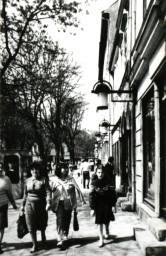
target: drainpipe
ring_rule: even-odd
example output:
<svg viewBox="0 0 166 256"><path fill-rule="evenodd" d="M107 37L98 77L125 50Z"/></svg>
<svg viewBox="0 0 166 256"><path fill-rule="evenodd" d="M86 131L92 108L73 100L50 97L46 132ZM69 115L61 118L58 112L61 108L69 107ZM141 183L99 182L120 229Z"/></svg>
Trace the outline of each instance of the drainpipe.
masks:
<svg viewBox="0 0 166 256"><path fill-rule="evenodd" d="M155 83L154 86L154 97L155 105L154 109L155 119L155 216L156 218L160 216L160 181L161 183L160 176L160 139L160 122L159 99L159 90L157 85Z"/></svg>
<svg viewBox="0 0 166 256"><path fill-rule="evenodd" d="M131 127L132 125L131 134L131 163L132 179L132 210L135 211L136 211L136 161L135 144L135 109L136 95L134 91L133 96L132 110L131 119Z"/></svg>
<svg viewBox="0 0 166 256"><path fill-rule="evenodd" d="M132 111L131 116L131 163L132 181L132 210L135 211L136 209L136 171L135 168L136 170L135 162L136 164L135 149L135 109L136 95L134 92L133 95ZM135 17L132 18L132 16L133 12L135 16L135 4L134 2L133 4L133 0L130 0L129 7L129 17L130 35L129 54L130 65L130 69L131 69L132 59L131 60L131 55L133 40L135 40L135 32L133 35L133 31L132 27L134 24L135 27ZM134 18L134 23L133 25L133 20Z"/></svg>

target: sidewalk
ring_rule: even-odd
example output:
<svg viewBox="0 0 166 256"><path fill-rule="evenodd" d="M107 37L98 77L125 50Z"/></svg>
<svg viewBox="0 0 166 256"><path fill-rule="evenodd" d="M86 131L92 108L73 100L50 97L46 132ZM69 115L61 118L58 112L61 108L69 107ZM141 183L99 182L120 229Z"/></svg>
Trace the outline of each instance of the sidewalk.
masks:
<svg viewBox="0 0 166 256"><path fill-rule="evenodd" d="M56 247L56 221L54 213L49 210L49 217L48 226L46 232L48 248L47 250L39 250L32 254L28 253L31 247L31 241L28 233L23 239L18 239L16 230L17 228L16 223L18 216L18 210L14 210L9 206L9 226L6 230L5 235L3 240L3 244L4 256L39 255L47 256L56 255L75 256L79 255L84 256L91 256L95 255L106 256L141 256L141 253L137 243L133 237L133 227L140 223L138 217L135 213L129 212L122 212L119 208L115 216L116 220L110 224L111 240L105 240L105 245L101 248L98 247L98 242L97 227L94 223L94 219L90 215L90 210L88 200L88 189L82 189L86 199L87 204L83 206L79 203L78 210L78 219L80 228L78 232L73 231L72 222L70 228L69 239L66 243L66 250L62 251ZM80 178L77 178L77 182L78 182L81 188L83 187L80 183ZM40 241L40 236L40 232L38 232L38 241ZM21 200L17 200L17 205L19 206Z"/></svg>

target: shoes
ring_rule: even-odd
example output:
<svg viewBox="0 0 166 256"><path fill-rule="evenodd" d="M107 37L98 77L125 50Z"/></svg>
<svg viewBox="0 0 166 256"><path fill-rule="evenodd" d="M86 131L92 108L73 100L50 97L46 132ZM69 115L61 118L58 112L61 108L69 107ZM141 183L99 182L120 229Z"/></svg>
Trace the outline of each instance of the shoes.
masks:
<svg viewBox="0 0 166 256"><path fill-rule="evenodd" d="M105 239L110 239L110 234L108 233L109 234L105 234Z"/></svg>
<svg viewBox="0 0 166 256"><path fill-rule="evenodd" d="M57 246L60 247L63 245L63 241L61 239L59 242L58 240Z"/></svg>
<svg viewBox="0 0 166 256"><path fill-rule="evenodd" d="M30 253L33 253L37 251L37 248L36 247L32 247L30 250Z"/></svg>
<svg viewBox="0 0 166 256"><path fill-rule="evenodd" d="M103 240L99 240L98 247L102 247L104 243L103 244Z"/></svg>

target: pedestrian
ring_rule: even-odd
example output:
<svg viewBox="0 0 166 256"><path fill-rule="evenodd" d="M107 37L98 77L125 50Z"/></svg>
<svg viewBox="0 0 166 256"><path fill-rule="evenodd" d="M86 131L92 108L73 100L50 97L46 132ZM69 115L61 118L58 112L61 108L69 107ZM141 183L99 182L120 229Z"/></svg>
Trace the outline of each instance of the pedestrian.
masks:
<svg viewBox="0 0 166 256"><path fill-rule="evenodd" d="M114 157L110 156L108 159L108 160L104 168L105 173L107 177L110 181L112 186L115 186L115 176L116 176L114 172Z"/></svg>
<svg viewBox="0 0 166 256"><path fill-rule="evenodd" d="M90 176L90 170L91 166L90 168L90 163L89 163L87 158L85 158L82 163L80 169L81 174L82 176L83 188L88 188L89 190ZM87 184L86 186L86 182L87 180Z"/></svg>
<svg viewBox="0 0 166 256"><path fill-rule="evenodd" d="M37 239L36 235L37 229L41 231L42 244L43 248L47 249L46 248L46 239L45 232L47 224L48 219L48 215L47 210L51 209L50 208L50 191L49 186L48 179L46 178L41 175L41 168L42 170L40 163L36 162L33 162L30 166L29 168L31 173L31 177L28 178L26 182L23 200L21 208L21 213L25 212L26 221L28 229L29 232L31 237L33 246L30 250L30 253L36 252L37 248Z"/></svg>
<svg viewBox="0 0 166 256"><path fill-rule="evenodd" d="M110 221L114 221L115 219L113 212L114 210L115 212L116 194L114 188L110 184L108 179L104 172L103 167L101 164L97 169L96 176L97 174L97 178L96 178L92 181L91 188L89 195L89 200L91 211L91 216L95 216L95 222L98 226L99 242L99 247L102 247L104 243L103 230L103 224L105 227L105 238L108 239L110 235L109 232L109 225Z"/></svg>
<svg viewBox="0 0 166 256"><path fill-rule="evenodd" d="M72 176L73 176L74 168L72 164L69 164L68 166L69 170L69 174Z"/></svg>
<svg viewBox="0 0 166 256"><path fill-rule="evenodd" d="M96 159L95 161L94 168L93 172L91 176L91 183L96 177L97 179L97 173L96 175L97 169L98 167L102 165L101 160L100 159Z"/></svg>
<svg viewBox="0 0 166 256"><path fill-rule="evenodd" d="M49 181L52 192L52 211L56 214L58 241L57 246L59 246L63 248L64 244L64 241L68 239L68 236L71 219L72 210L76 209L77 205L76 194L76 190L83 204L85 204L85 201L82 193L80 189L73 176L69 175L69 172L67 164L60 164L59 168L57 169L56 174L55 176L51 176Z"/></svg>
<svg viewBox="0 0 166 256"><path fill-rule="evenodd" d="M10 180L4 173L4 166L2 162L0 162L0 254L4 253L3 252L1 245L5 230L6 227L8 227L8 203L10 202L15 210L17 207L14 198L12 189L12 185Z"/></svg>

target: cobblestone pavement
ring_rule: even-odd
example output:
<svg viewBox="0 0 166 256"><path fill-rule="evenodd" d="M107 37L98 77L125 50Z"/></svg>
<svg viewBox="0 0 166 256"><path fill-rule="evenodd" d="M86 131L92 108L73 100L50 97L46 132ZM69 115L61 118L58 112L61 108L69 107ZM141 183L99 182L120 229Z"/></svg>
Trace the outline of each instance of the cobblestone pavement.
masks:
<svg viewBox="0 0 166 256"><path fill-rule="evenodd" d="M75 256L79 255L84 256L91 256L95 255L106 256L141 256L141 253L136 241L134 240L133 235L133 226L136 226L139 222L138 216L134 213L128 212L122 212L119 208L115 216L116 220L110 224L110 231L111 235L110 239L104 241L104 246L101 248L98 247L98 240L97 227L94 223L94 219L90 215L90 210L88 202L88 189L82 189L83 193L84 193L87 204L82 206L79 202L78 211L79 231L73 231L72 222L70 227L69 240L65 243L66 248L62 250L56 246L56 221L55 214L49 211L49 215L48 226L46 231L47 241L48 250L44 250L40 248L41 245L40 240L40 231L37 235L39 243L39 250L31 255L29 251L31 247L31 241L28 233L24 238L20 239L17 238L17 228L16 223L18 216L20 210L15 210L9 207L9 226L6 230L5 235L3 240L3 244L4 256L41 255L46 256L50 255ZM77 181L82 188L81 182L80 178L77 178ZM17 200L17 205L20 206L20 200Z"/></svg>

